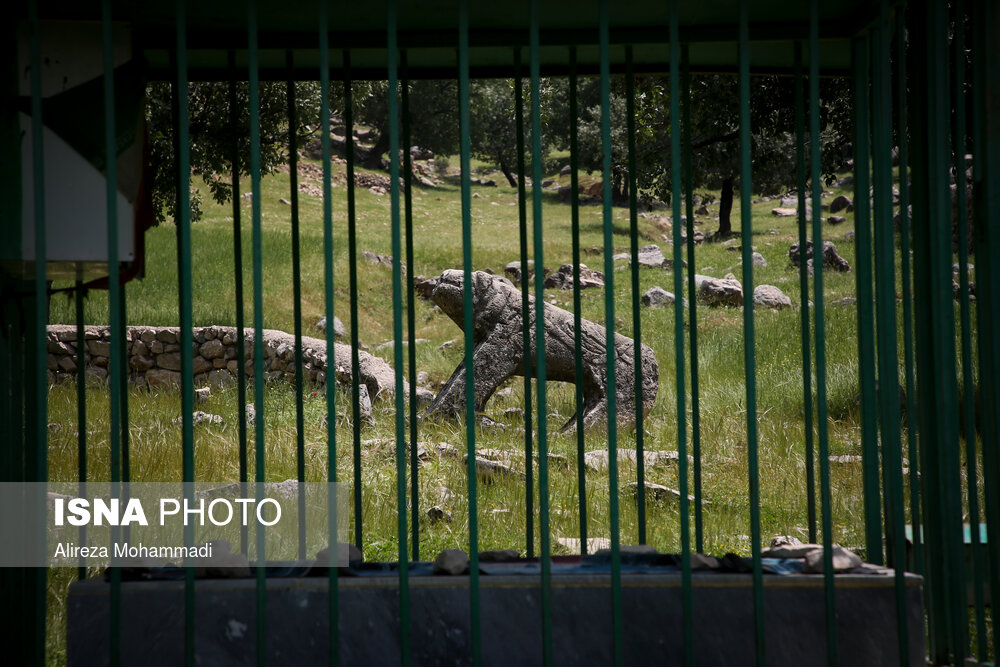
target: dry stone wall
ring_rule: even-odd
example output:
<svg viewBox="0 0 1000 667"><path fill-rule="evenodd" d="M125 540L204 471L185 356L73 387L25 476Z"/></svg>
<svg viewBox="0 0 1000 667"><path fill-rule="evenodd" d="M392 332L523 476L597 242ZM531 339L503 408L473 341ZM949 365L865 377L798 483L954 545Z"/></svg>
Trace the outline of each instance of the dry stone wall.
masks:
<svg viewBox="0 0 1000 667"><path fill-rule="evenodd" d="M178 327L131 326L127 328L125 339L128 352L130 382L153 389L178 387L181 380L181 339ZM194 328L192 341L194 386L221 386L235 381L240 365L235 327L209 326ZM48 329L48 366L50 383L65 378L75 378L77 370L77 333L75 325L50 325ZM293 335L277 330L263 330L264 368L267 381L285 380L293 382L295 375L295 339ZM89 376L107 380L111 345L110 327L89 325L85 330L84 362ZM394 371L385 361L359 349L359 376L373 400L383 393L393 394L395 384ZM303 336L302 345L304 379L309 383L325 385L327 374L327 341ZM349 385L352 377L352 358L350 344L334 343L336 381ZM246 329L243 365L248 377L253 378L254 331Z"/></svg>

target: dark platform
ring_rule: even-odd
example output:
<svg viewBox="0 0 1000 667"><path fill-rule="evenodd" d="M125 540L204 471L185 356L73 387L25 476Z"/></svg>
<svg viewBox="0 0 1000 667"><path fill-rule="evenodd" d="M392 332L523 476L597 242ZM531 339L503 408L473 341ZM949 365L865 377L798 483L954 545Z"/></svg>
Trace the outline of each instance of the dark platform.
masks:
<svg viewBox="0 0 1000 667"><path fill-rule="evenodd" d="M752 582L749 574L694 573L693 580L695 659L699 665L753 665L755 661ZM835 578L840 664L860 667L899 664L893 576L839 575ZM328 599L326 578L286 578L267 581L267 665L328 665ZM826 665L823 578L817 575L764 576L767 663L771 664ZM680 574L623 574L624 646L626 664L683 664L682 608ZM480 576L483 655L485 665L541 665L540 582L536 576L485 576ZM553 576L552 611L555 664L562 665L611 665L611 596L608 575L562 574ZM153 667L183 665L183 581L127 582L122 585L122 664ZM340 655L344 665L399 665L398 582L397 577L341 577L340 582ZM255 583L254 579L200 580L196 585L196 651L198 663L215 667L255 664ZM411 577L413 665L469 665L469 577ZM98 579L72 584L67 609L68 666L108 665L109 629L109 584ZM920 576L906 575L910 665L924 665L924 639Z"/></svg>

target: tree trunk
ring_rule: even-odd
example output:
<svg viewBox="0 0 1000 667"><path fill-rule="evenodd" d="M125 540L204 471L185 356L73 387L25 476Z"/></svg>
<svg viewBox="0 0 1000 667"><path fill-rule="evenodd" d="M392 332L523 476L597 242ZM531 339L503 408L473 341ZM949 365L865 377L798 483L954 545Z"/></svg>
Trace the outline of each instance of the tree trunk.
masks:
<svg viewBox="0 0 1000 667"><path fill-rule="evenodd" d="M717 235L720 239L732 235L731 218L731 214L733 206L734 192L734 177L728 177L723 180L720 199L719 216L719 229Z"/></svg>
<svg viewBox="0 0 1000 667"><path fill-rule="evenodd" d="M426 412L430 415L455 416L465 412L465 363L473 363L475 380L474 395L475 410L482 413L491 396L507 379L524 374L524 357L534 360L534 298L529 296L528 316L531 333L530 349L525 350L521 333L524 323L519 289L500 277L477 271L471 274L474 309L473 319L475 348L471 360L466 359L454 372ZM615 333L618 419L620 428L634 428L637 408L648 414L655 401L658 385L658 366L653 350L642 344L640 357L642 392L641 407L636 407L634 340ZM583 423L588 427L607 419L606 329L601 325L582 319L581 327L583 374ZM546 304L544 312L546 379L550 381L575 382L575 366L573 313ZM463 272L449 269L436 279L430 299L460 327L464 327ZM561 432L574 431L577 423L574 416L562 427Z"/></svg>
<svg viewBox="0 0 1000 667"><path fill-rule="evenodd" d="M380 132L377 140L373 147L368 154L363 163L363 167L374 170L382 170L381 160L382 155L388 151L390 138L388 130L384 132Z"/></svg>
<svg viewBox="0 0 1000 667"><path fill-rule="evenodd" d="M509 185L513 188L518 188L518 182L516 176L511 171L502 154L498 154L497 156L501 171L508 181Z"/></svg>

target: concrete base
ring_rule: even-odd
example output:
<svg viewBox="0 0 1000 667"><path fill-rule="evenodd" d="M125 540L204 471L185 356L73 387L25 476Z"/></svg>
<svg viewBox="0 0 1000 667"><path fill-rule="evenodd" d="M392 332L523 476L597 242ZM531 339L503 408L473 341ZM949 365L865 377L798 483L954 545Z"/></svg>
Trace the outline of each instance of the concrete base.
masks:
<svg viewBox="0 0 1000 667"><path fill-rule="evenodd" d="M692 583L695 663L703 665L755 665L753 592L750 574L694 574ZM899 664L895 599L892 576L838 575L836 579L837 631L840 664L861 667ZM826 664L826 648L823 577L814 575L764 576L765 638L768 664ZM484 576L480 577L483 663L487 665L537 665L542 663L540 584L537 576ZM684 664L680 574L623 574L624 652L626 664ZM328 599L326 578L271 579L267 583L267 665L328 665ZM556 665L612 664L612 606L608 575L568 574L552 578L552 624ZM122 585L121 665L172 666L183 664L183 581L129 582ZM342 577L339 582L341 665L399 665L398 581L397 577ZM255 581L251 579L197 581L195 610L197 663L217 667L255 664L256 649ZM411 640L414 665L469 665L469 577L411 577ZM109 583L89 579L71 585L67 612L69 667L109 664ZM920 576L907 575L906 603L909 626L909 665L924 665L924 636Z"/></svg>

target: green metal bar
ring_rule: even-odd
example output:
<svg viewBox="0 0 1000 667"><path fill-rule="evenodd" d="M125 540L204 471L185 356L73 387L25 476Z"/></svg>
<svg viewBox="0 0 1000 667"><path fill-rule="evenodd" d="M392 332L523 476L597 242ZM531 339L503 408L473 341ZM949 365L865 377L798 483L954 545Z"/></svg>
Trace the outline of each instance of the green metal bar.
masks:
<svg viewBox="0 0 1000 667"><path fill-rule="evenodd" d="M348 245L352 371L351 389L352 393L352 440L353 462L353 486L355 543L358 548L363 550L362 473L361 464L360 368L357 257L356 205L354 172L355 158L353 129L354 125L350 51L345 50L343 54L344 64L344 105L346 169L347 181ZM328 323L332 323L332 309L327 318Z"/></svg>
<svg viewBox="0 0 1000 667"><path fill-rule="evenodd" d="M535 363L537 388L539 481L539 515L541 558L541 594L543 665L551 665L554 661L552 627L551 558L549 511L546 368L544 317L544 269L542 203L541 95L540 86L539 0L532 0L530 6L530 79L531 101L533 245L534 257L535 309ZM605 188L609 188L609 183L605 181Z"/></svg>
<svg viewBox="0 0 1000 667"><path fill-rule="evenodd" d="M955 0L953 7L955 29L953 33L952 46L954 115L953 119L958 240L962 368L964 436L965 442L967 491L972 555L973 585L973 599L977 642L976 654L981 662L988 661L988 639L984 608L983 582L988 579L983 561L979 527L981 514L979 510L975 389L973 376L972 337L969 274L969 230L966 167L965 156L967 142L965 76L965 29L966 13L964 0Z"/></svg>
<svg viewBox="0 0 1000 667"><path fill-rule="evenodd" d="M44 167L43 124L40 31L37 3L33 0L29 6L30 42L30 64L33 185L35 262L34 281L34 322L25 329L33 335L34 340L29 343L29 360L34 361L34 367L26 372L25 394L34 391L34 398L26 402L27 412L26 429L32 429L34 436L28 441L30 448L26 457L27 469L24 479L37 482L46 481L48 476L47 411L48 386L47 377L47 327L48 313L47 272L47 246ZM48 567L28 570L31 593L22 598L29 603L32 617L30 625L30 654L35 662L45 662L45 655L47 615L46 610ZM105 66L106 133L109 95L109 72ZM109 196L109 217L117 212ZM108 174L109 192L114 182L112 169ZM105 61L110 47L109 40L105 40ZM110 107L113 130L113 103ZM113 101L113 87L109 98ZM106 146L114 144L107 140Z"/></svg>
<svg viewBox="0 0 1000 667"><path fill-rule="evenodd" d="M84 317L84 306L85 292L82 281L77 279L74 292L75 300L77 384L77 419L78 469L79 494L81 498L86 496L87 471L87 443L86 376L86 347ZM87 569L84 564L86 560L81 556L81 563L78 569L78 580L86 579ZM80 544L88 544L86 536L86 525L80 527L79 536Z"/></svg>
<svg viewBox="0 0 1000 667"><path fill-rule="evenodd" d="M574 364L577 461L577 476L579 503L579 530L581 554L586 555L588 550L587 539L587 508L585 449L582 344L582 302L579 281L579 266L580 262L578 176L579 161L578 144L578 100L577 55L575 47L570 47L569 102L570 126L570 152L572 259L574 270L573 302L574 306Z"/></svg>
<svg viewBox="0 0 1000 667"><path fill-rule="evenodd" d="M748 471L753 573L756 660L758 665L766 664L766 651L760 527L760 505L756 395L756 373L753 298L752 223L751 195L752 191L751 148L749 28L747 0L741 0L739 23L740 172L740 200L742 251L744 353L746 396Z"/></svg>
<svg viewBox="0 0 1000 667"><path fill-rule="evenodd" d="M821 161L819 137L819 33L818 0L811 0L809 34L809 100L810 174L812 190L812 197L814 264L814 303L817 425L818 431L822 531L823 535L824 567L825 614L828 665L838 665L838 657L835 592L832 559L833 531L828 435L828 421L826 387L825 312L823 284L821 182L820 167Z"/></svg>
<svg viewBox="0 0 1000 667"><path fill-rule="evenodd" d="M328 2L321 2L319 6L319 45L321 101L321 154L322 160L324 288L324 304L327 321L325 332L327 363L326 371L327 419L327 454L328 508L337 506L332 486L337 482L336 413L336 392L330 388L334 378L332 368L335 358L335 349L333 327L334 308L333 259L333 236L330 104L329 21ZM329 638L328 661L332 667L340 664L339 645L339 591L338 568L330 566L328 570L328 628ZM350 86L348 79L345 83L345 119L348 168L348 191L349 213L354 213L351 207L353 187L353 146L351 125ZM331 564L339 545L336 512L329 512L328 528L329 548L328 556ZM352 313L352 348L356 340L356 309ZM353 227L353 215L349 215L349 230ZM356 294L352 281L352 303ZM353 422L358 423L356 410ZM345 72L350 61L345 60ZM356 380L353 384L356 392L358 386ZM362 545L359 540L356 546L360 549ZM352 272L355 264L351 261Z"/></svg>
<svg viewBox="0 0 1000 667"><path fill-rule="evenodd" d="M680 505L681 568L684 660L688 667L695 666L694 647L693 599L691 573L690 514L688 495L688 475L684 362L684 321L682 244L680 219L681 213L682 181L680 87L680 48L678 11L678 0L670 3L670 112L671 134L671 175L673 218L674 305L675 325L674 335L677 403L676 402ZM641 378L637 371L637 415L642 413ZM633 265L633 276L638 272L638 262ZM637 462L642 457L637 448ZM643 481L640 475L639 481L641 489ZM693 220L689 211L688 221ZM636 347L640 344L637 336ZM688 197L688 207L692 206ZM691 263L691 273L695 269ZM640 365L638 357L635 365Z"/></svg>
<svg viewBox="0 0 1000 667"><path fill-rule="evenodd" d="M529 299L530 283L528 271L527 226L524 139L523 98L523 84L521 74L521 51L517 48L514 52L515 82L515 120L517 143L520 270L521 274L520 284L523 314L530 313ZM532 396L532 362L531 355L526 353L523 360L523 368L525 461L529 462L533 460ZM526 529L526 554L528 558L534 558L534 492L533 465L525 465ZM522 343L525 350L531 350L531 328L530 317L526 316L523 319L522 336Z"/></svg>
<svg viewBox="0 0 1000 667"><path fill-rule="evenodd" d="M602 198L603 206L602 217L604 238L605 306L607 402L609 469L609 500L611 555L612 632L614 665L619 666L624 663L624 651L621 573L617 430L617 395L615 338L614 269L612 257L614 253L611 177L611 160L612 154L610 108L610 52L608 0L601 0L599 18L602 172L603 185ZM536 270L540 276L539 262L536 258ZM536 302L541 303L540 290ZM634 263L631 270L638 270ZM540 397L540 406L544 405ZM540 242L540 235L535 244Z"/></svg>
<svg viewBox="0 0 1000 667"><path fill-rule="evenodd" d="M410 455L410 494L412 537L412 559L419 562L419 517L418 431L417 398L416 394L417 384L415 326L415 297L414 280L406 280L407 302L408 369L410 392L409 401ZM411 141L409 102L409 84L407 64L407 52L403 49L400 54L402 77L401 89L404 195L405 245L407 276L414 276L412 206L412 188Z"/></svg>
<svg viewBox="0 0 1000 667"><path fill-rule="evenodd" d="M994 3L973 3L973 87L974 192L974 212L976 224L975 254L977 269L977 312L980 385L983 421L982 436L983 449L984 505L989 535L1000 535L1000 459L998 449L1000 398L996 381L1000 371L1000 360L996 343L996 322L994 318L1000 299L1000 278L994 261L1000 214L1000 120L996 112L1000 98L1000 68L996 65L1000 56L1000 43L991 27L997 25L1000 15ZM1000 656L1000 614L995 600L1000 600L1000 568L989 567L989 583L991 592L992 650L994 657ZM1000 563L1000 540L988 539L988 563Z"/></svg>
<svg viewBox="0 0 1000 667"><path fill-rule="evenodd" d="M803 396L807 505L807 518L810 544L817 542L815 491L815 460L812 392L811 384L812 374L810 333L808 267L806 262L800 259L799 266ZM807 243L805 146L804 72L802 57L802 41L797 41L795 45L795 76L794 80L795 114L796 165L798 207L798 240L801 258L804 254Z"/></svg>
<svg viewBox="0 0 1000 667"><path fill-rule="evenodd" d="M626 98L629 203L631 267L632 309L634 349L634 372L636 416L636 443L635 448L637 476L637 516L639 544L646 544L646 516L643 417L643 401L641 331L641 316L639 296L637 197L635 119L635 93L632 45L625 47L626 70L625 74ZM674 227L678 228L680 206L675 206L676 213ZM680 263L674 265L675 277L679 275ZM683 330L681 330L681 347L683 351ZM678 376L683 378L683 371L679 369ZM684 413L678 412L679 423ZM684 394L683 382L679 393Z"/></svg>
<svg viewBox="0 0 1000 667"><path fill-rule="evenodd" d="M294 65L293 51L289 50L286 54L286 66L288 70L286 85L286 98L288 126L289 164L290 190L289 188L292 252L293 307L295 347L294 358L295 370L296 420L296 466L298 486L298 558L303 561L306 557L305 486L305 433L303 400L304 384L304 368L302 346L302 314L300 237L298 183L297 122L295 81L293 77Z"/></svg>
<svg viewBox="0 0 1000 667"><path fill-rule="evenodd" d="M239 450L239 469L241 493L245 495L248 476L247 425L246 398L246 357L244 323L244 287L240 184L241 158L239 147L240 125L236 81L235 51L229 51L228 58L230 77L228 91L229 123L232 140L231 147L231 170L235 296L236 339L237 349L237 408L239 416L238 430ZM248 527L241 524L241 554L248 555Z"/></svg>
<svg viewBox="0 0 1000 667"><path fill-rule="evenodd" d="M263 321L263 279L261 205L262 194L261 185L259 65L257 14L257 0L248 0L248 22L249 90L252 200L252 221L253 237L252 241L254 322L254 383L255 405L255 465L256 499L258 504L264 493L265 471L265 392ZM261 667L267 663L266 570L266 548L264 527L258 523L256 527L256 664Z"/></svg>
<svg viewBox="0 0 1000 667"><path fill-rule="evenodd" d="M874 330L875 325L873 281L869 159L871 134L870 128L869 79L870 62L869 39L865 36L856 38L854 44L854 92L855 96L854 117L855 208L856 286L858 317L858 350L861 405L861 432L865 529L867 561L878 564L883 564L882 542L881 497L879 478L878 427ZM814 265L820 261L821 246L814 240Z"/></svg>
<svg viewBox="0 0 1000 667"><path fill-rule="evenodd" d="M920 515L920 494L916 396L914 372L913 311L910 258L909 181L908 169L909 161L909 143L907 125L907 54L905 34L905 8L899 7L896 13L897 50L896 55L898 72L897 91L898 104L896 137L899 148L899 160L898 173L900 197L899 211L900 219L900 245L904 340L904 369L906 393L906 418L908 453L910 464L910 507L915 571L923 574L923 542Z"/></svg>
<svg viewBox="0 0 1000 667"><path fill-rule="evenodd" d="M176 75L174 91L176 120L175 125L175 159L178 167L176 184L177 196L175 223L177 227L179 335L181 349L182 397L182 481L194 482L193 393L193 369L191 324L192 320L191 264L190 167L186 25L186 4L184 0L178 0L176 12ZM195 611L194 568L185 563L184 612L184 645L185 665L195 665ZM184 530L185 545L193 545L194 525L186 526ZM118 280L116 275L109 280L109 297L114 293ZM186 502L193 502L192 489L186 485L184 490ZM112 342L117 338L112 326ZM119 356L112 346L112 357ZM112 402L117 400L113 393Z"/></svg>
<svg viewBox="0 0 1000 667"><path fill-rule="evenodd" d="M906 599L905 562L905 515L903 488L898 369L895 268L895 238L893 226L893 198L891 152L892 124L891 84L890 75L891 29L888 0L882 0L880 4L879 24L873 35L873 163L875 211L876 303L878 314L879 413L881 425L883 480L886 514L887 561L894 569L897 624L898 660L903 667L909 663L909 628Z"/></svg>
<svg viewBox="0 0 1000 667"><path fill-rule="evenodd" d="M480 613L478 504L475 444L475 428L476 420L474 362L474 306L472 288L471 175L470 157L471 153L471 129L469 66L469 25L467 0L460 3L458 65L459 87L462 230L464 349L466 451L469 512L469 544L470 644L471 662L475 665L482 664L482 647ZM525 463L526 470L533 466L530 456Z"/></svg>
<svg viewBox="0 0 1000 667"><path fill-rule="evenodd" d="M691 419L695 520L695 548L698 553L704 553L704 544L702 506L701 448L700 419L699 374L698 364L697 291L695 280L695 258L692 147L690 109L690 91L691 83L689 49L687 44L681 44L681 83L682 87L681 110L684 148L682 158L685 193L688 273L689 345L691 360Z"/></svg>
<svg viewBox="0 0 1000 667"><path fill-rule="evenodd" d="M392 253L393 311L395 390L398 542L399 578L400 651L402 665L408 665L412 663L410 628L410 596L407 558L408 554L407 543L405 421L403 383L402 326L402 293L401 230L399 192L399 111L397 98L399 89L398 72L397 11L396 0L389 0L387 22L389 145ZM475 566L477 554L472 554L471 568ZM467 335L471 335L471 329L467 329ZM470 507L474 505L474 501L470 501Z"/></svg>

